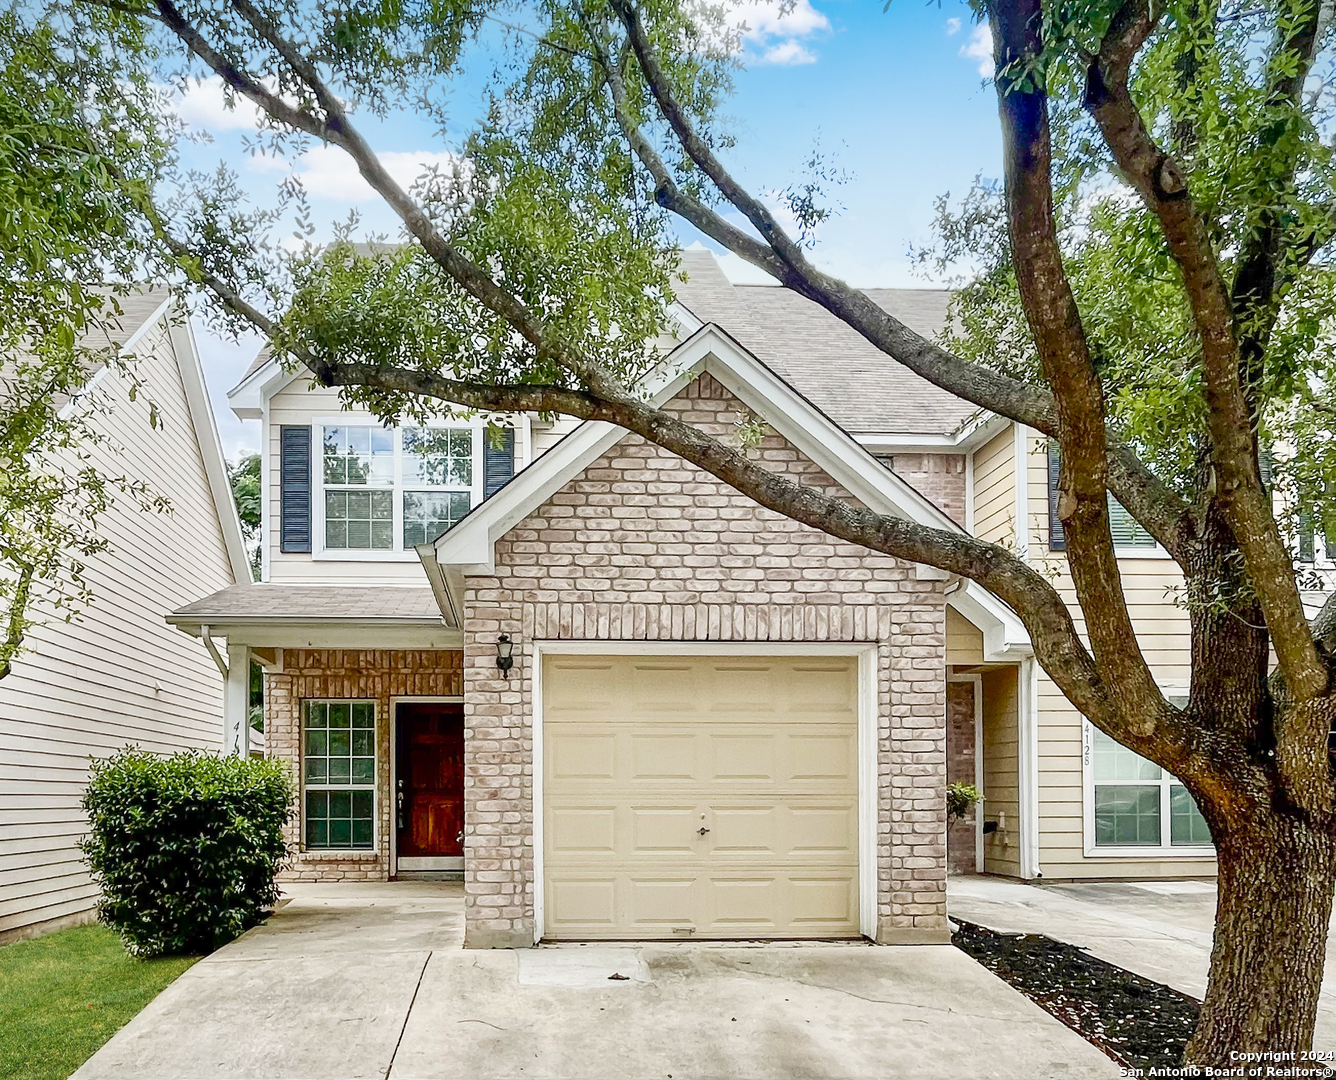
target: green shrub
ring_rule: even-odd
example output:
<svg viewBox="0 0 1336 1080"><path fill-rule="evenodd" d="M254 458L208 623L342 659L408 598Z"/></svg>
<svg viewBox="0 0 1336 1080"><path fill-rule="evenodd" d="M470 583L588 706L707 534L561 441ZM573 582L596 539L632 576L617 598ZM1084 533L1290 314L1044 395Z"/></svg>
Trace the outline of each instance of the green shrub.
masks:
<svg viewBox="0 0 1336 1080"><path fill-rule="evenodd" d="M120 934L130 952L139 956L210 952L256 924L279 897L275 877L288 855L281 831L292 814L293 787L284 766L276 761L222 757L193 750L167 758L130 748L94 763L83 802L92 830L81 846L91 871L102 892L98 918Z"/></svg>
<svg viewBox="0 0 1336 1080"><path fill-rule="evenodd" d="M952 822L962 820L974 805L983 800L983 796L974 785L962 783L955 783L948 786L946 790L948 822Z"/></svg>

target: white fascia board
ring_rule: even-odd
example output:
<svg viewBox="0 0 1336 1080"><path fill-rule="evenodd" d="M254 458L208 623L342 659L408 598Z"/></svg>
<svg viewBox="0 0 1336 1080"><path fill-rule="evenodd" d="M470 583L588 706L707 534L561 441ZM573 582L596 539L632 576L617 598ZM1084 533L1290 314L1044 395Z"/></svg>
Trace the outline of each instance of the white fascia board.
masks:
<svg viewBox="0 0 1336 1080"><path fill-rule="evenodd" d="M874 459L856 441L718 327L707 323L667 357L642 383L648 400L659 406L672 398L702 371L707 371L772 427L869 509L953 532L962 530L947 514ZM586 422L519 474L494 496L434 543L418 549L430 579L435 562L448 587L455 610L462 611L462 595L455 590L465 574L494 574L494 543L629 433L625 429L603 422ZM932 567L921 567L920 577L941 580L948 576Z"/></svg>
<svg viewBox="0 0 1336 1080"><path fill-rule="evenodd" d="M959 587L948 593L946 603L982 632L984 641L983 653L985 662L1013 661L1033 655L1033 647L1025 627L1012 609L976 582L963 580Z"/></svg>
<svg viewBox="0 0 1336 1080"><path fill-rule="evenodd" d="M180 373L195 434L202 455L207 480L218 517L235 582L239 584L250 584L252 579L250 565L227 471L224 453L208 396L199 353L189 321L184 316L170 321L169 330L170 340Z"/></svg>
<svg viewBox="0 0 1336 1080"><path fill-rule="evenodd" d="M242 645L254 648L331 648L364 649L371 640L381 649L459 649L463 644L461 631L446 626L440 621L399 620L281 619L220 620L216 616L206 623L211 636L224 639L231 645ZM191 622L173 623L182 631L193 636L200 636L199 620L192 617Z"/></svg>
<svg viewBox="0 0 1336 1080"><path fill-rule="evenodd" d="M302 369L287 370L272 356L266 363L226 393L229 406L239 419L263 419L263 409L267 400L301 376Z"/></svg>
<svg viewBox="0 0 1336 1080"><path fill-rule="evenodd" d="M725 335L718 333L705 360L705 369L737 397L760 414L762 419L869 509L951 532L961 532L960 527L943 511L872 457L861 445L779 377Z"/></svg>
<svg viewBox="0 0 1336 1080"><path fill-rule="evenodd" d="M158 325L173 307L174 297L168 296L138 327L116 351L121 357L131 357L149 331ZM77 412L88 408L89 396L107 376L111 366L105 363L97 369L83 386L78 389L58 411L57 415L60 420L66 420Z"/></svg>
<svg viewBox="0 0 1336 1080"><path fill-rule="evenodd" d="M862 433L852 437L865 449L876 454L913 453L967 453L981 446L1011 423L1007 418L981 411L952 433L938 435L890 432Z"/></svg>

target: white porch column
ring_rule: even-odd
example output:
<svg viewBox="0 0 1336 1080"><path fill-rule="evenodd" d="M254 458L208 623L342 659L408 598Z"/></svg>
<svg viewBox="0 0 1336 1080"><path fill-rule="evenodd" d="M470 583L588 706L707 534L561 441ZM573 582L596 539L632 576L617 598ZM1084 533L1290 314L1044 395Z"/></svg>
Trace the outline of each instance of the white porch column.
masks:
<svg viewBox="0 0 1336 1080"><path fill-rule="evenodd" d="M250 729L248 718L250 650L247 646L228 643L227 647L228 669L224 693L224 737L223 752L225 756L250 757Z"/></svg>

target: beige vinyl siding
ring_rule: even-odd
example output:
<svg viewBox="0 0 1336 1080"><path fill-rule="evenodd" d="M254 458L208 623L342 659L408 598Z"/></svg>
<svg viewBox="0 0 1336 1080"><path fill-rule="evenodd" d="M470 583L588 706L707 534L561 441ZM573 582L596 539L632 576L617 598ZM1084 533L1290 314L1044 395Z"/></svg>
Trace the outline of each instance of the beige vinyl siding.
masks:
<svg viewBox="0 0 1336 1080"><path fill-rule="evenodd" d="M96 599L72 622L49 616L26 636L28 648L0 684L0 940L28 926L88 910L96 897L75 845L86 830L79 804L90 756L104 756L131 742L165 754L186 747L214 747L221 739L222 679L201 644L164 623L166 613L234 581L175 355L162 328L151 331L137 352L145 389L133 403L120 379L108 373L92 393L110 408L93 421L117 445L93 449L94 463L108 472L141 479L172 502L171 514L145 513L124 497L100 520L99 531L111 547L88 560L87 578ZM148 426L149 401L155 404L163 421L159 431Z"/></svg>
<svg viewBox="0 0 1336 1080"><path fill-rule="evenodd" d="M559 417L553 422L542 422L534 419L531 430L531 457L535 460L553 447L566 435L580 425L581 421L570 417Z"/></svg>
<svg viewBox="0 0 1336 1080"><path fill-rule="evenodd" d="M1037 725L1040 869L1046 879L1175 877L1212 875L1215 871L1214 859L1188 858L1171 854L1147 858L1084 855L1082 743L1082 717L1040 669L1037 682ZM1162 688L1187 688L1190 676L1190 626L1187 613L1174 604L1174 593L1182 582L1181 572L1171 559L1146 556L1120 558L1120 570L1130 614L1144 655ZM1030 556L1035 564L1047 560L1055 572L1054 583L1073 613L1078 631L1084 635L1085 628L1064 555L1048 551L1047 455L1042 437L1027 438Z"/></svg>
<svg viewBox="0 0 1336 1080"><path fill-rule="evenodd" d="M951 665L970 665L982 663L984 659L983 653L984 643L982 632L957 611L948 606L946 610L946 664Z"/></svg>
<svg viewBox="0 0 1336 1080"><path fill-rule="evenodd" d="M364 409L344 410L337 389L311 386L308 380L298 377L270 399L266 453L268 527L265 541L268 546L268 581L284 583L360 584L375 582L426 585L426 577L415 554L374 559L315 558L310 554L281 553L280 548L280 429L286 425L316 426L318 418L339 417L349 424L377 424L376 419ZM314 535L317 514L313 503L312 512L313 547L319 548L319 538ZM312 500L321 498L317 475ZM320 467L318 457L312 468Z"/></svg>
<svg viewBox="0 0 1336 1080"><path fill-rule="evenodd" d="M1012 876L1020 875L1020 842L1017 666L1010 665L982 671L983 709L983 812L985 821L1005 821L1005 827L984 836L984 868L986 872Z"/></svg>
<svg viewBox="0 0 1336 1080"><path fill-rule="evenodd" d="M1014 439L1012 427L1008 426L976 451L974 457L974 533L982 539L1004 544L1014 541L1016 532L1015 517L1015 494Z"/></svg>

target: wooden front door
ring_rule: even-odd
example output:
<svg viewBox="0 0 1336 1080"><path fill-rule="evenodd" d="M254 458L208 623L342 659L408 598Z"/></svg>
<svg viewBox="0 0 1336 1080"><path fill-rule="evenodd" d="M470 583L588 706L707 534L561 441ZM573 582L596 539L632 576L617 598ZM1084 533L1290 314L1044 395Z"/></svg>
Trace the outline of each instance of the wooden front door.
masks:
<svg viewBox="0 0 1336 1080"><path fill-rule="evenodd" d="M398 703L396 714L397 747L395 800L397 825L397 854L400 861L462 857L464 820L464 769L463 708L461 703L406 703Z"/></svg>

